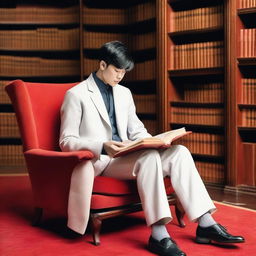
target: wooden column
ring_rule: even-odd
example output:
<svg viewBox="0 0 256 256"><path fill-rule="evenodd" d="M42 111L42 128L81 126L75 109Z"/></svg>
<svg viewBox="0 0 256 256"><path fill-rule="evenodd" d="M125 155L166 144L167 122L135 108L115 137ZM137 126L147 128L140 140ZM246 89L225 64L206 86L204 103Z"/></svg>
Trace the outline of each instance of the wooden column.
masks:
<svg viewBox="0 0 256 256"><path fill-rule="evenodd" d="M79 0L79 34L80 52L80 80L83 81L84 79L84 55L83 50L84 50L83 29L83 0Z"/></svg>
<svg viewBox="0 0 256 256"><path fill-rule="evenodd" d="M238 163L237 159L239 156L237 155L238 151L239 136L237 128L238 121L237 114L237 89L236 85L237 65L237 44L238 42L236 32L237 15L236 14L236 1L232 0L225 1L225 18L224 25L225 23L226 61L226 98L226 137L226 168L227 166L226 175L226 184L230 186L236 186L237 184Z"/></svg>
<svg viewBox="0 0 256 256"><path fill-rule="evenodd" d="M166 46L167 38L167 26L166 21L167 5L167 1L160 0L156 0L156 18L157 26L156 37L157 59L156 76L157 90L158 110L157 117L159 132L163 132L164 131L169 130L168 124L167 113L168 108L167 87L167 81L168 77L167 70L167 44Z"/></svg>

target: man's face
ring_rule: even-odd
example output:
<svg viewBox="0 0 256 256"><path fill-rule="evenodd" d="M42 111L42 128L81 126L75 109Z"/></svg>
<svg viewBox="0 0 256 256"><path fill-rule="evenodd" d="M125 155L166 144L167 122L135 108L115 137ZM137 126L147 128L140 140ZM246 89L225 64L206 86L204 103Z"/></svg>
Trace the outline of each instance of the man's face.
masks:
<svg viewBox="0 0 256 256"><path fill-rule="evenodd" d="M120 82L123 78L126 72L125 69L121 69L117 68L114 66L110 64L109 66L105 65L105 66L102 70L102 75L103 81L111 86L114 86Z"/></svg>

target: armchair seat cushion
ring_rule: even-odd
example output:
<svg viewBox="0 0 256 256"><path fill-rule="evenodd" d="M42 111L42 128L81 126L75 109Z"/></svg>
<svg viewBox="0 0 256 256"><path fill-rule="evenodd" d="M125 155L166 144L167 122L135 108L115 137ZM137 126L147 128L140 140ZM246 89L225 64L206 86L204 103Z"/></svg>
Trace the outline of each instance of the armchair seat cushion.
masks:
<svg viewBox="0 0 256 256"><path fill-rule="evenodd" d="M98 210L106 208L110 208L119 207L136 203L139 203L140 201L135 180L119 180L114 178L102 176L97 176L94 182L93 193L91 203L91 210ZM174 192L169 177L166 177L164 180L167 196Z"/></svg>
<svg viewBox="0 0 256 256"><path fill-rule="evenodd" d="M114 178L102 176L97 176L94 181L93 192L93 193L111 196L119 196L137 194L136 182L133 180L119 180Z"/></svg>

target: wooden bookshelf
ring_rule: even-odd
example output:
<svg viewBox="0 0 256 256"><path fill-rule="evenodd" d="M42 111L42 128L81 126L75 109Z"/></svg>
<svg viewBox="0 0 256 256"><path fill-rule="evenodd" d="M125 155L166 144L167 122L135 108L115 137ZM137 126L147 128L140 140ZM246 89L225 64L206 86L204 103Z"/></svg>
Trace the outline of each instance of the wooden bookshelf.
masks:
<svg viewBox="0 0 256 256"><path fill-rule="evenodd" d="M1 1L0 12L0 60L1 64L0 77L0 115L1 119L0 134L0 149L1 161L0 173L26 172L24 158L22 152L22 144L15 117L11 104L4 90L5 85L12 80L21 79L25 81L38 82L75 82L80 80L80 56L79 51L80 47L79 34L79 2L66 0L62 1L46 1L42 2L22 1L17 0L13 1Z"/></svg>
<svg viewBox="0 0 256 256"><path fill-rule="evenodd" d="M254 151L255 143L256 125L250 124L248 120L256 114L255 105L253 94L254 86L256 61L252 51L251 52L252 42L251 33L256 26L255 19L255 6L247 6L253 2L238 0L236 1L227 1L226 7L227 25L227 37L226 43L229 50L227 53L227 62L230 64L226 67L227 75L227 136L228 151L227 154L227 183L231 189L244 192L248 191L248 186L255 186L255 180L253 177L256 173L256 166L252 164L255 160L256 155Z"/></svg>
<svg viewBox="0 0 256 256"><path fill-rule="evenodd" d="M162 126L164 130L185 126L188 129L193 131L193 139L185 138L183 144L189 148L193 155L197 160L197 166L205 182L225 184L225 175L224 171L225 167L225 124L224 120L225 110L224 98L225 92L224 79L225 75L224 56L224 28L223 26L224 8L222 0L217 2L210 1L208 2L196 1L192 6L190 1L180 0L169 0L159 4L165 13L163 18L164 20L159 24L164 35L158 40L162 40L161 48L165 50L160 52L166 60L162 67L161 91L164 102L164 107L162 107ZM216 172L216 168L212 168L217 164L222 173L220 174ZM205 171L206 166L213 172L211 173ZM221 138L222 144L217 143L217 138ZM216 139L216 145L213 143Z"/></svg>
<svg viewBox="0 0 256 256"><path fill-rule="evenodd" d="M123 3L119 3L116 8L106 7L104 2L98 1L93 2L87 1L83 1L83 45L84 67L84 78L88 76L92 71L97 70L98 64L97 58L98 54L98 48L107 41L118 40L124 42L132 52L133 57L135 61L135 67L131 72L127 73L122 84L130 89L134 95L135 103L137 109L137 113L151 133L156 134L159 130L157 126L156 115L157 110L156 91L156 70L156 20L155 1L149 0L145 1L134 1ZM103 18L98 19L99 16Z"/></svg>
<svg viewBox="0 0 256 256"><path fill-rule="evenodd" d="M4 90L4 86L12 80L17 79L32 82L75 82L87 78L89 74L98 68L97 56L99 47L107 41L119 40L125 43L132 51L136 63L135 68L122 83L131 89L135 96L138 113L150 132L154 134L159 133L157 118L157 104L161 104L156 98L156 17L155 0L133 0L125 2L108 1L107 6L105 1L66 0L62 1L42 1L36 2L15 0L13 1L2 1L0 5L0 58L2 66L0 73L0 115L5 118L5 124L1 124L0 131L1 145L5 146L12 145L14 137L19 135L10 127L11 119L8 115L13 113L9 100Z"/></svg>

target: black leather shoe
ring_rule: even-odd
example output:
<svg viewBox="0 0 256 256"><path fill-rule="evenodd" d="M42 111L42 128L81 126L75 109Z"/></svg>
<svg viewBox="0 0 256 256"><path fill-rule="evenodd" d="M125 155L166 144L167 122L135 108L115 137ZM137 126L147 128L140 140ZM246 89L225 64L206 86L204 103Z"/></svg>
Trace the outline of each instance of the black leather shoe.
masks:
<svg viewBox="0 0 256 256"><path fill-rule="evenodd" d="M201 227L198 225L196 232L196 242L202 244L207 244L212 242L213 241L221 243L241 243L245 241L243 237L239 236L234 236L228 233L226 229L222 225L218 224L214 224L214 225L205 228Z"/></svg>
<svg viewBox="0 0 256 256"><path fill-rule="evenodd" d="M170 238L165 238L160 241L157 240L150 236L148 244L148 249L152 252L158 255L163 256L186 256L186 254L179 249L175 241Z"/></svg>

